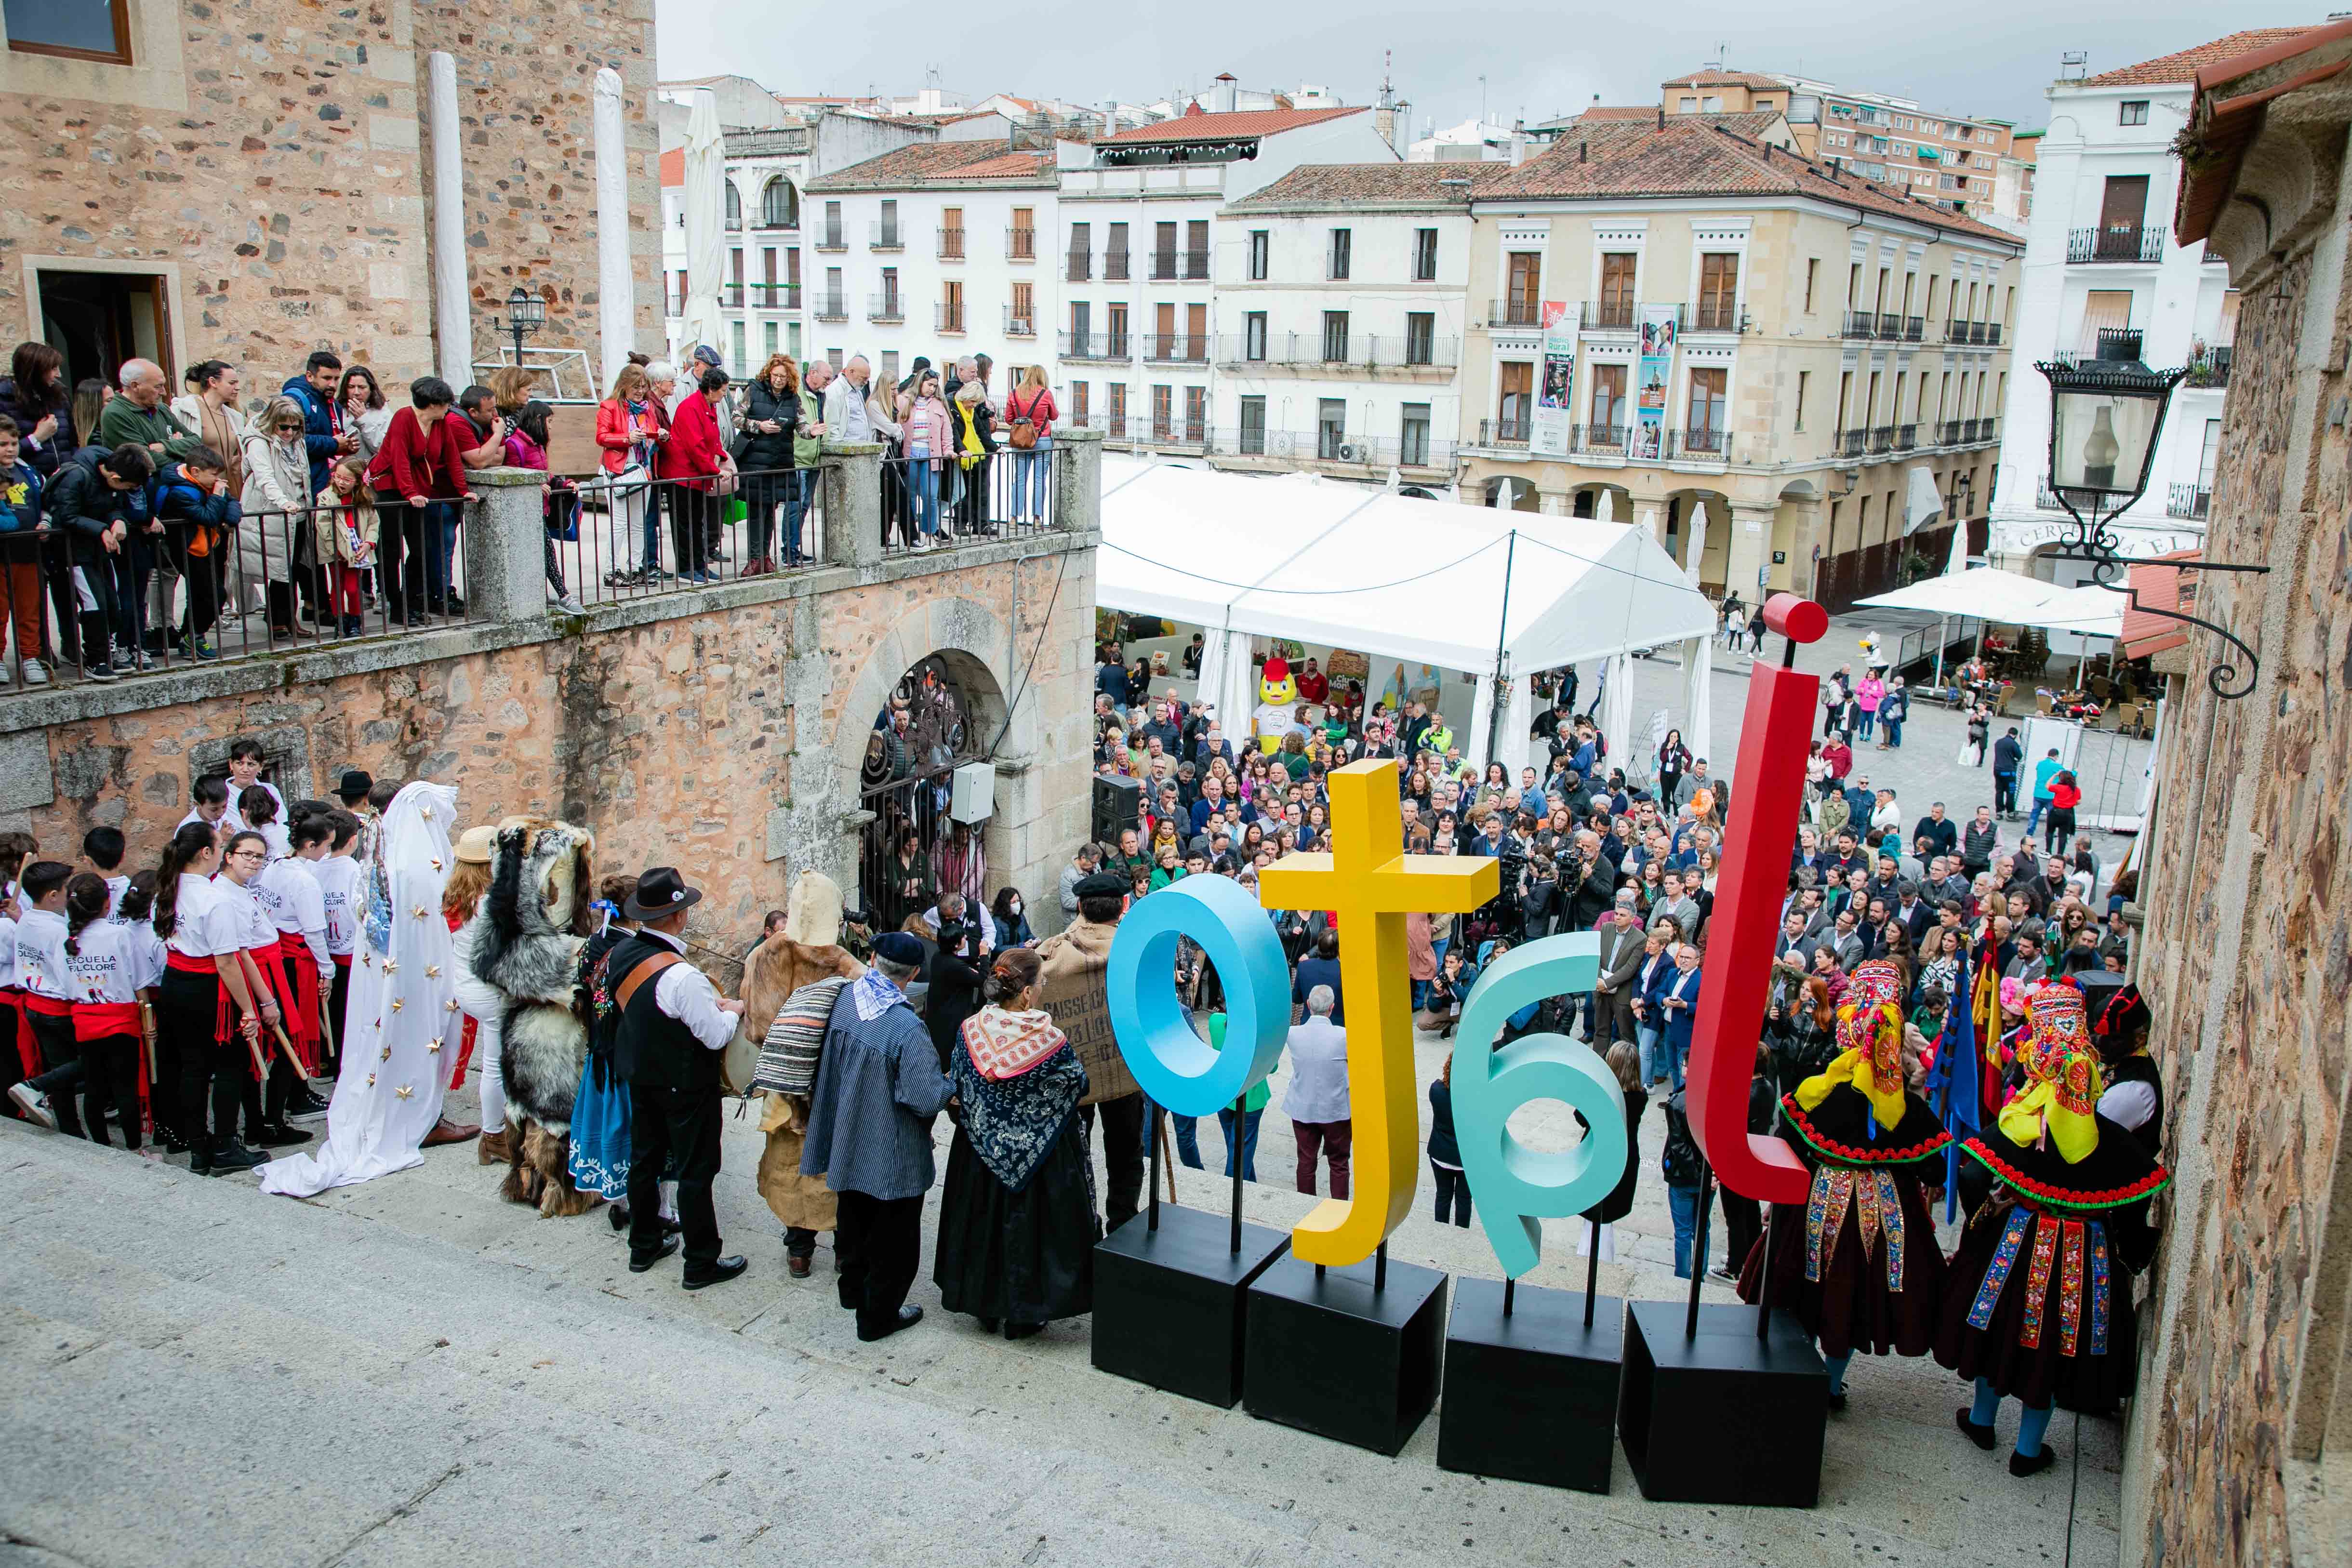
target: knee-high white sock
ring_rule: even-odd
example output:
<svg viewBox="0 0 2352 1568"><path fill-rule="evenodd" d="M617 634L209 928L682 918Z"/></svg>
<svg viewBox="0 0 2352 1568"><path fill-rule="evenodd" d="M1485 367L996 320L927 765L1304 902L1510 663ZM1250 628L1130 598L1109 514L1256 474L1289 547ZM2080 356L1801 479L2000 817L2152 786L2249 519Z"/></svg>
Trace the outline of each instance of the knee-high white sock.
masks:
<svg viewBox="0 0 2352 1568"><path fill-rule="evenodd" d="M486 1132L498 1132L506 1129L507 1105L500 1068L502 1053L502 1024L492 1020L478 1023L477 1056L482 1125Z"/></svg>

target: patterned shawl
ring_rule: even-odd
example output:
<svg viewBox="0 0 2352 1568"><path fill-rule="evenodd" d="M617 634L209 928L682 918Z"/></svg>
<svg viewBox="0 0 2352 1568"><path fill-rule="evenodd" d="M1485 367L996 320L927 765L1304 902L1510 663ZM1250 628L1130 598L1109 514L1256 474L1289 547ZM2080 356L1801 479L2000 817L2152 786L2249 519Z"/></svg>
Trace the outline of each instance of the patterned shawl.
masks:
<svg viewBox="0 0 2352 1568"><path fill-rule="evenodd" d="M962 1126L983 1166L1010 1191L1020 1192L1036 1172L1076 1111L1087 1087L1087 1073L1066 1041L1058 1040L1042 1061L1013 1077L996 1080L983 1075L973 1061L973 1026L980 1021L978 1016L966 1023L961 1048L952 1053L950 1080L962 1103Z"/></svg>

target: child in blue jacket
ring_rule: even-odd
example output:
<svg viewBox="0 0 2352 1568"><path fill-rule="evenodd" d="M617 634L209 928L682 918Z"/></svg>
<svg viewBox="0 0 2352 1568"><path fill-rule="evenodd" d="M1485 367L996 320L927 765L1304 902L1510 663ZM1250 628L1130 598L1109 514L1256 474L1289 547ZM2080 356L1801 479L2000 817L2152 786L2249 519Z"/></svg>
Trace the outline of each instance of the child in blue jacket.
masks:
<svg viewBox="0 0 2352 1568"><path fill-rule="evenodd" d="M183 650L194 659L210 659L217 655L207 636L217 617L229 547L242 516L239 500L226 489L225 458L208 447L197 447L174 462L165 462L155 484L154 514L165 528L160 542L189 587L187 617L178 635Z"/></svg>
<svg viewBox="0 0 2352 1568"><path fill-rule="evenodd" d="M6 603L0 615L13 636L19 680L26 685L47 684L49 674L39 657L43 645L42 579L37 543L33 537L41 525L44 481L40 473L21 460L21 433L15 420L0 415L0 566L6 577Z"/></svg>

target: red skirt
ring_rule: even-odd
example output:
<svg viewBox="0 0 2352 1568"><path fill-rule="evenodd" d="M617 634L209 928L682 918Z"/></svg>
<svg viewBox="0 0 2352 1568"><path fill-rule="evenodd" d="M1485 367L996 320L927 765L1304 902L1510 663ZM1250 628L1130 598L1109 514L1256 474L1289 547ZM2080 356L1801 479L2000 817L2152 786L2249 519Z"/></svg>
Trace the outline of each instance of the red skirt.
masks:
<svg viewBox="0 0 2352 1568"><path fill-rule="evenodd" d="M300 936L281 933L279 946L280 975L286 988L279 994L291 1000L285 1009L286 1026L305 1078L318 1078L320 1038L320 994L314 955Z"/></svg>
<svg viewBox="0 0 2352 1568"><path fill-rule="evenodd" d="M37 1076L41 1070L38 1046L32 1034L26 1009L23 1005L25 994L19 987L0 988L0 1009L5 1009L5 1017L0 1020L14 1041L21 1069L19 1079Z"/></svg>
<svg viewBox="0 0 2352 1568"><path fill-rule="evenodd" d="M2084 1414L2108 1414L2136 1388L2137 1345L2129 1273L2116 1255L2109 1226L2100 1218L1988 1205L1968 1225L1951 1262L1935 1347L1936 1360L1965 1379L1985 1378L1999 1394L2037 1408L2052 1405Z"/></svg>
<svg viewBox="0 0 2352 1568"><path fill-rule="evenodd" d="M1818 1342L1824 1356L1837 1357L1857 1352L1921 1356L1934 1348L1947 1269L1920 1182L1909 1170L1861 1170L1825 1165L1816 1169L1807 1205L1773 1205L1769 1231L1752 1247L1738 1286L1742 1300L1759 1300L1767 1242L1770 1247L1771 1305L1790 1310Z"/></svg>

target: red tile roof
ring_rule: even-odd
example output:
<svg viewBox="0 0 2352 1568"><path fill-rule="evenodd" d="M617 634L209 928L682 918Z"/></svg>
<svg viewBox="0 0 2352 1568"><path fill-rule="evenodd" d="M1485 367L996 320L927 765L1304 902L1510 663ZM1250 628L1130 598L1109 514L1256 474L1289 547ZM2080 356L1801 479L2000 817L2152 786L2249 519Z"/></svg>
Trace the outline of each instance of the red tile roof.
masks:
<svg viewBox="0 0 2352 1568"><path fill-rule="evenodd" d="M661 153L658 164L658 182L661 186L669 187L684 185L684 148L677 148Z"/></svg>
<svg viewBox="0 0 2352 1568"><path fill-rule="evenodd" d="M1007 153L1001 138L972 142L927 142L909 144L808 182L807 189L814 192L909 189L920 184L972 181L1050 184L1055 181L1055 155L1051 153Z"/></svg>
<svg viewBox="0 0 2352 1568"><path fill-rule="evenodd" d="M1874 216L1901 218L2022 249L2020 237L1843 171L1833 179L1828 167L1776 144L1768 155L1759 136L1783 119L1776 110L1736 114L1668 114L1662 128L1654 121L1601 121L1580 124L1505 181L1477 192L1477 200L1653 197L1803 196L1859 209Z"/></svg>
<svg viewBox="0 0 2352 1568"><path fill-rule="evenodd" d="M1498 186L1517 171L1501 161L1302 165L1269 185L1227 205L1227 212L1241 213L1292 209L1394 205L1465 206L1474 191ZM1448 182L1468 182L1470 189Z"/></svg>
<svg viewBox="0 0 2352 1568"><path fill-rule="evenodd" d="M2191 81L2200 68L2272 46L2310 29L2303 27L2255 28L2223 37L2195 47L2089 77L2075 85L2092 87L2186 84Z"/></svg>
<svg viewBox="0 0 2352 1568"><path fill-rule="evenodd" d="M2118 640L2126 658L2141 658L2187 644L2190 629L2184 623L2150 611L2175 610L2194 614L2197 574L2193 565L2173 564L2198 561L2203 552L2198 548L2130 563L2127 580L2130 588Z"/></svg>
<svg viewBox="0 0 2352 1568"><path fill-rule="evenodd" d="M1759 90L1775 90L1786 88L1787 84L1776 77L1755 73L1709 68L1669 79L1660 85L1667 87L1688 86L1738 86Z"/></svg>
<svg viewBox="0 0 2352 1568"><path fill-rule="evenodd" d="M1279 110L1189 114L1169 121L1127 129L1100 139L1098 145L1118 145L1265 136L1368 110L1362 106L1296 110Z"/></svg>
<svg viewBox="0 0 2352 1568"><path fill-rule="evenodd" d="M1576 119L1585 121L1621 121L1654 120L1659 109L1654 105L1622 105L1619 106L1593 105L1582 111Z"/></svg>

